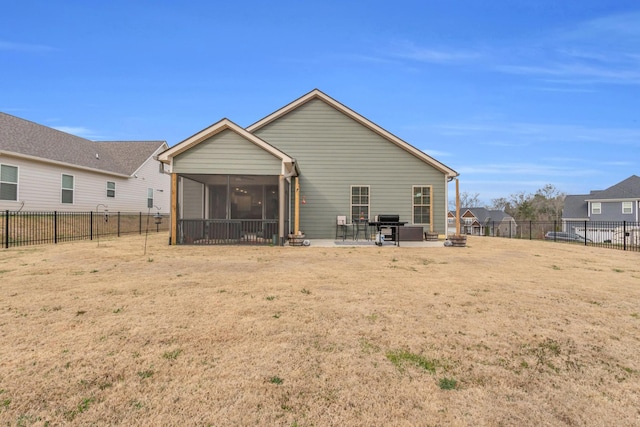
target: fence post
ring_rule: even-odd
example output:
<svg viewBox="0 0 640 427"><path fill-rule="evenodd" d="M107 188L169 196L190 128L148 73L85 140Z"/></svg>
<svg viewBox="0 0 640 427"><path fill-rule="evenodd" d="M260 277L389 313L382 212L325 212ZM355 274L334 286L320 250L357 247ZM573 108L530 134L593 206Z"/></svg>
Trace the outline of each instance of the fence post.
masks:
<svg viewBox="0 0 640 427"><path fill-rule="evenodd" d="M587 222L585 219L584 224L584 239L585 247L587 244Z"/></svg>
<svg viewBox="0 0 640 427"><path fill-rule="evenodd" d="M532 240L532 220L530 220L529 223L529 240Z"/></svg>
<svg viewBox="0 0 640 427"><path fill-rule="evenodd" d="M6 210L5 213L5 238L4 247L7 248L9 247L9 210Z"/></svg>
<svg viewBox="0 0 640 427"><path fill-rule="evenodd" d="M142 212L139 212L139 234L142 234Z"/></svg>
<svg viewBox="0 0 640 427"><path fill-rule="evenodd" d="M54 244L57 244L57 211L54 211Z"/></svg>
<svg viewBox="0 0 640 427"><path fill-rule="evenodd" d="M90 211L90 240L93 240L93 211Z"/></svg>
<svg viewBox="0 0 640 427"><path fill-rule="evenodd" d="M120 211L118 211L117 216L117 236L120 237Z"/></svg>
<svg viewBox="0 0 640 427"><path fill-rule="evenodd" d="M623 221L623 250L626 251L627 249L627 240L626 225L626 221Z"/></svg>

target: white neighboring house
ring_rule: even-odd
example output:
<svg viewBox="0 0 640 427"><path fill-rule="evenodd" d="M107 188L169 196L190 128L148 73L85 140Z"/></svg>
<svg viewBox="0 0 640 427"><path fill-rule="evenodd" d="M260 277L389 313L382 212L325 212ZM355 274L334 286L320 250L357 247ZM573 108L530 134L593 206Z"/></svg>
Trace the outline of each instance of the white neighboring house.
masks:
<svg viewBox="0 0 640 427"><path fill-rule="evenodd" d="M114 212L158 212L170 212L170 176L163 173L155 156L169 147L165 141L92 141L10 115L0 112L0 211L64 211L83 212L96 210Z"/></svg>

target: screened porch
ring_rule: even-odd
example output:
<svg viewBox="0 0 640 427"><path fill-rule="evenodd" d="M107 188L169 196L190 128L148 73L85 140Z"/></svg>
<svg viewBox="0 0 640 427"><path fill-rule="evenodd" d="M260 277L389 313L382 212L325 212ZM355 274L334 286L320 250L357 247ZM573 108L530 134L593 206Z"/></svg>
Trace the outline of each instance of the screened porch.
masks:
<svg viewBox="0 0 640 427"><path fill-rule="evenodd" d="M226 244L281 245L289 227L289 184L289 180L280 176L248 175L219 175L179 174L177 185L177 244L205 245Z"/></svg>

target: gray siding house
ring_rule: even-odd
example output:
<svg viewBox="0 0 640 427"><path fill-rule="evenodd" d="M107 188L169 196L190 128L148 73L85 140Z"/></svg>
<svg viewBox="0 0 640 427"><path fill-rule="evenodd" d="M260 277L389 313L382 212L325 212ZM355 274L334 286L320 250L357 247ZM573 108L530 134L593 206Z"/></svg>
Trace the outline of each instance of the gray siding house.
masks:
<svg viewBox="0 0 640 427"><path fill-rule="evenodd" d="M512 237L516 236L517 224L514 218L500 210L489 210L485 208L460 208L461 216L461 234L484 236ZM450 211L448 215L449 224L452 228L455 224L455 211Z"/></svg>
<svg viewBox="0 0 640 427"><path fill-rule="evenodd" d="M640 231L638 227L640 220L640 177L633 175L628 178L604 190L595 190L586 195L566 195L562 217L563 231L572 232L583 235L595 242L611 241L615 243L622 243L623 226L628 237L637 234L640 240Z"/></svg>
<svg viewBox="0 0 640 427"><path fill-rule="evenodd" d="M172 243L221 243L249 241L263 241L281 244L291 234L303 233L308 239L333 239L336 232L336 217L343 215L351 225L361 219L372 220L378 214L397 214L407 225L442 234L447 233L447 183L458 175L455 171L316 89L244 129L225 118L158 155L172 175Z"/></svg>
<svg viewBox="0 0 640 427"><path fill-rule="evenodd" d="M160 171L160 165L154 157L168 148L165 141L92 141L4 113L0 113L0 210L49 211L61 211L80 212L92 211L100 205L100 210L107 209L112 212L143 212L154 206L160 208L166 213L169 209L170 177Z"/></svg>

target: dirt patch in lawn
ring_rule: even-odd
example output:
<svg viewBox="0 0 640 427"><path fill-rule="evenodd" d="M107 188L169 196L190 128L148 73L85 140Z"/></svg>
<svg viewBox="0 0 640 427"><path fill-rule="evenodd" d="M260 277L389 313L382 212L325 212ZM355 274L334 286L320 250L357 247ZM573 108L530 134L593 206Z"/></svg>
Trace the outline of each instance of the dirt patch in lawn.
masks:
<svg viewBox="0 0 640 427"><path fill-rule="evenodd" d="M8 425L280 425L284 426L401 425L636 425L640 424L640 254L560 243L470 237L467 248L339 247L214 247L168 246L166 235L150 235L144 255L144 236L44 246L0 250L0 423Z"/></svg>

